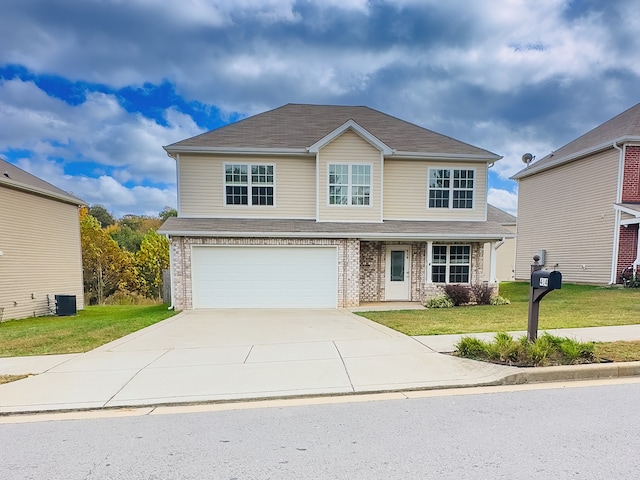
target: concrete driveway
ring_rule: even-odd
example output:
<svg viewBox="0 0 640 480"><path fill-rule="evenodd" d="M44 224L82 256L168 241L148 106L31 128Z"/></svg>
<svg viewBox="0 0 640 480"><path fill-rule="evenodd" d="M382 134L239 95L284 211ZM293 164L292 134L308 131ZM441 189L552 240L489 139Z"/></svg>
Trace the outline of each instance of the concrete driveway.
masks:
<svg viewBox="0 0 640 480"><path fill-rule="evenodd" d="M322 394L339 394L489 383L512 373L513 368L466 360L440 354L411 338L344 310L277 310L222 309L188 311L84 354L47 358L49 364L44 372L29 378L0 386L0 412L33 411L161 404Z"/></svg>

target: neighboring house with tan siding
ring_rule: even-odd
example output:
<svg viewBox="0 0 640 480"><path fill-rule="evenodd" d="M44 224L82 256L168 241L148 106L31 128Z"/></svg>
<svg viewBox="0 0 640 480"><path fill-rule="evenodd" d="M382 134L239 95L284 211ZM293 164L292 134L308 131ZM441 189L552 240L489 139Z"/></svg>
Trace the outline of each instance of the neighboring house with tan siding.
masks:
<svg viewBox="0 0 640 480"><path fill-rule="evenodd" d="M619 284L622 271L627 267L640 265L640 252L638 238L638 225L640 221L640 103L590 131L524 169L512 177L519 182L518 197L516 264L516 279L529 279L532 256L543 250L545 268L562 271L564 281L593 284Z"/></svg>
<svg viewBox="0 0 640 480"><path fill-rule="evenodd" d="M440 292L445 283L479 283L485 279L484 255L495 256L497 244L514 235L506 228L487 218L487 167L502 157L366 107L289 104L163 148L177 161L178 217L168 219L159 230L170 238L173 305L178 309L229 307L278 308L296 307L339 308L380 301L421 301Z"/></svg>
<svg viewBox="0 0 640 480"><path fill-rule="evenodd" d="M76 305L79 310L84 307L82 267L78 208L85 202L1 159L0 160L0 307L2 320L15 319L55 313L55 294L76 295Z"/></svg>
<svg viewBox="0 0 640 480"><path fill-rule="evenodd" d="M485 244L484 259L484 269L485 275L484 280L490 283L509 281L513 281L515 277L515 253L516 237L506 238L495 245L496 255L493 256L497 265L492 269L490 263L492 257L490 252L491 244ZM515 236L516 232L516 217L488 203L487 220L498 223ZM495 271L495 278L489 277L491 271Z"/></svg>

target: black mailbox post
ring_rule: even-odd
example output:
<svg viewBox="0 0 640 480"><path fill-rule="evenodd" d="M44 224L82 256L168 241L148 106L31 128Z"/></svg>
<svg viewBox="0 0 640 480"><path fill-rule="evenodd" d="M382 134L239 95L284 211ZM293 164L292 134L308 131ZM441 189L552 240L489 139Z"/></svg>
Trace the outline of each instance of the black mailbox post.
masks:
<svg viewBox="0 0 640 480"><path fill-rule="evenodd" d="M530 342L534 342L537 338L539 311L539 302L546 294L553 290L561 289L562 281L562 276L560 271L548 271L540 270L541 267L537 264L537 260L534 256L535 263L532 266L530 294L528 317L528 326L527 337Z"/></svg>

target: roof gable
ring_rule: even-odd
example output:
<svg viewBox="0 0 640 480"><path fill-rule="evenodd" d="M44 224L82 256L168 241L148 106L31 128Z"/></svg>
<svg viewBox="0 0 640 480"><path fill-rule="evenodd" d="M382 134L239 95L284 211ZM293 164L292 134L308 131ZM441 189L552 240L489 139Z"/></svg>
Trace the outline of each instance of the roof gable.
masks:
<svg viewBox="0 0 640 480"><path fill-rule="evenodd" d="M45 181L0 158L0 184L8 187L54 198L69 203L80 205L85 205L84 201Z"/></svg>
<svg viewBox="0 0 640 480"><path fill-rule="evenodd" d="M350 122L351 127L358 133L366 132L383 145L399 154L417 154L458 158L476 158L494 161L502 157L493 153L364 106L347 106L288 104L283 106L173 144L165 147L168 153L178 153L182 151L238 151L307 153L309 148L317 144Z"/></svg>
<svg viewBox="0 0 640 480"><path fill-rule="evenodd" d="M391 154L393 150L359 125L354 120L349 120L339 127L309 147L308 152L315 153L341 135L346 131L349 130L354 132L375 148L386 154Z"/></svg>
<svg viewBox="0 0 640 480"><path fill-rule="evenodd" d="M514 175L512 178L516 179L521 178L569 161L612 147L614 142L635 141L640 141L640 103L639 103L558 149Z"/></svg>

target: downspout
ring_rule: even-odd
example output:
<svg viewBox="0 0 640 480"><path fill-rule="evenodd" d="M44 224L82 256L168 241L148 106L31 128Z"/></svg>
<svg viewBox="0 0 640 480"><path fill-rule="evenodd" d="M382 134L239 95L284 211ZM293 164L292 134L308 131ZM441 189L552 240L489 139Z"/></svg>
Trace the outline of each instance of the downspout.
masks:
<svg viewBox="0 0 640 480"><path fill-rule="evenodd" d="M620 228L621 213L619 209L615 209L613 247L613 256L611 264L611 268L610 285L615 284L617 280L618 258L619 250ZM616 203L621 203L622 199L622 190L624 174L624 155L625 149L621 148L617 145L617 141L613 141L612 147L619 151L619 169L617 183L618 181L616 196Z"/></svg>
<svg viewBox="0 0 640 480"><path fill-rule="evenodd" d="M169 243L170 268L170 272L171 294L171 304L168 308L168 310L173 311L175 308L175 295L174 280L173 282L174 276L174 269L173 252L171 239L169 234L165 235Z"/></svg>

